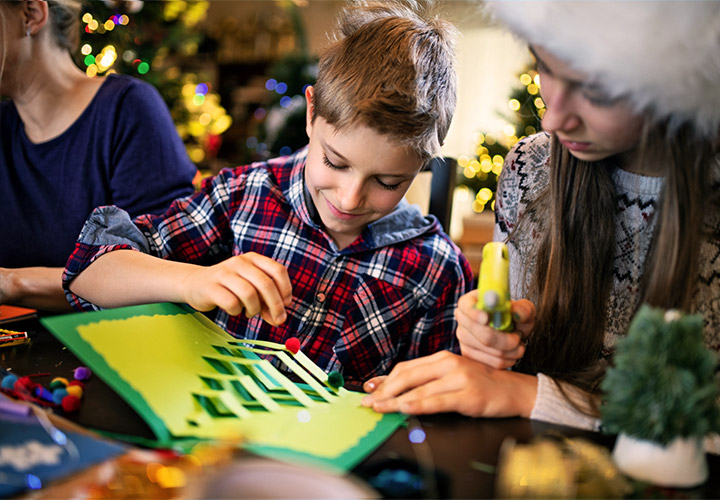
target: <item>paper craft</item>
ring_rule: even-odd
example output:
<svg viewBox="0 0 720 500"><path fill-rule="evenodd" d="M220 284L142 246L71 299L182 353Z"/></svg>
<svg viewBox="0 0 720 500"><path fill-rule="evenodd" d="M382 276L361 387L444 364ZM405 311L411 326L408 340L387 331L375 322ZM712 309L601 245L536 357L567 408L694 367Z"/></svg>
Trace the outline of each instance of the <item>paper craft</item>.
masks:
<svg viewBox="0 0 720 500"><path fill-rule="evenodd" d="M30 411L25 413L0 411L0 499L20 494L23 490L43 488L49 481L67 476L94 464L124 453L127 446L106 441L93 436L59 428L50 422L47 416Z"/></svg>
<svg viewBox="0 0 720 500"><path fill-rule="evenodd" d="M42 319L44 325L133 407L152 429L160 446L174 445L185 439L224 439L239 438L249 450L276 458L320 464L343 470L349 470L386 439L405 419L399 415L381 415L359 404L364 394L331 387L328 376L300 351L294 354L282 344L238 339L231 336L203 315L188 308L170 304L153 304ZM272 363L271 359L304 382L294 383Z"/></svg>
<svg viewBox="0 0 720 500"><path fill-rule="evenodd" d="M17 306L13 306L4 304L0 306L0 324L8 322L13 321L30 318L36 315L37 311L34 309L23 307Z"/></svg>

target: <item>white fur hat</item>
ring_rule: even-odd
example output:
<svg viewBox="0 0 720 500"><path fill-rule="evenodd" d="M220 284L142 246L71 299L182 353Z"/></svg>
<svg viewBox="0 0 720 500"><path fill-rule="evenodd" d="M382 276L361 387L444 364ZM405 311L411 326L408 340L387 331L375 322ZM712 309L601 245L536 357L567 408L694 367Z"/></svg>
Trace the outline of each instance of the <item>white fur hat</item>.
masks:
<svg viewBox="0 0 720 500"><path fill-rule="evenodd" d="M720 0L659 1L655 0L576 1L548 0L521 1L511 0L491 0L487 2L490 13L531 45L539 45L587 76L612 96L627 96L636 109L649 112L658 119L669 118L670 124L676 126L686 122L693 123L700 134L715 138L720 130Z"/></svg>

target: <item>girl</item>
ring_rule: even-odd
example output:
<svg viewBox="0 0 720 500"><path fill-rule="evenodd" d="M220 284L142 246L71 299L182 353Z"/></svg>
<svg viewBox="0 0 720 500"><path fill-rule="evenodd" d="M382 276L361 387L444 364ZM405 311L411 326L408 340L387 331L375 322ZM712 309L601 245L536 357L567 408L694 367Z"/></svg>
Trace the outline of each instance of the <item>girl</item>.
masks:
<svg viewBox="0 0 720 500"><path fill-rule="evenodd" d="M381 411L420 413L455 411L474 416L521 416L597 430L599 384L617 337L623 334L641 303L703 314L707 346L720 351L720 208L718 204L720 116L720 2L538 2L490 2L496 16L530 44L541 79L541 93L548 109L543 117L543 133L521 140L507 157L497 192L495 239L509 242L512 295L523 299L513 303L517 331L509 335L487 327L488 315L475 309L476 291L461 297L456 313L462 357L445 352L398 365L388 377L367 380L365 404Z"/></svg>

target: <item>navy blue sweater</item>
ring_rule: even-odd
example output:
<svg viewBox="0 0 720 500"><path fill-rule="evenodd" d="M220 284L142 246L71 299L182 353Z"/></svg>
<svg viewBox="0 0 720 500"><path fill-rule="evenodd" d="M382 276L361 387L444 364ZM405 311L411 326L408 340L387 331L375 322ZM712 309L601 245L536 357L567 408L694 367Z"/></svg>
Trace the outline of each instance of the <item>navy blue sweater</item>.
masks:
<svg viewBox="0 0 720 500"><path fill-rule="evenodd" d="M59 136L43 143L34 144L28 138L14 104L10 101L0 103L0 267L50 266L63 268L85 221L95 207L112 204L122 207L133 216L148 213L161 213L175 199L193 193L192 182L196 171L175 128L166 105L155 88L146 82L124 75L109 75L90 104L74 124Z"/></svg>

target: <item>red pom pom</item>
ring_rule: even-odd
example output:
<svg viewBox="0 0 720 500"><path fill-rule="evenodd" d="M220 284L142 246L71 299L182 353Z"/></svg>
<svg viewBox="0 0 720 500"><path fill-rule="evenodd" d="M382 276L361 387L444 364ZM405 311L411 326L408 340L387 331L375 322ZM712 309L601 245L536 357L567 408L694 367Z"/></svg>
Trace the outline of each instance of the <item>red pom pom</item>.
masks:
<svg viewBox="0 0 720 500"><path fill-rule="evenodd" d="M81 405L81 401L78 397L71 395L67 395L62 400L62 407L64 411L70 413L79 410Z"/></svg>
<svg viewBox="0 0 720 500"><path fill-rule="evenodd" d="M70 382L69 382L67 387L76 386L80 386L84 391L84 383L78 380L74 380Z"/></svg>
<svg viewBox="0 0 720 500"><path fill-rule="evenodd" d="M292 353L295 354L300 350L300 341L296 337L292 337L288 339L287 339L285 343L285 348Z"/></svg>
<svg viewBox="0 0 720 500"><path fill-rule="evenodd" d="M27 376L23 376L16 380L13 387L15 391L21 394L29 395L33 395L36 387L40 385L34 382Z"/></svg>

